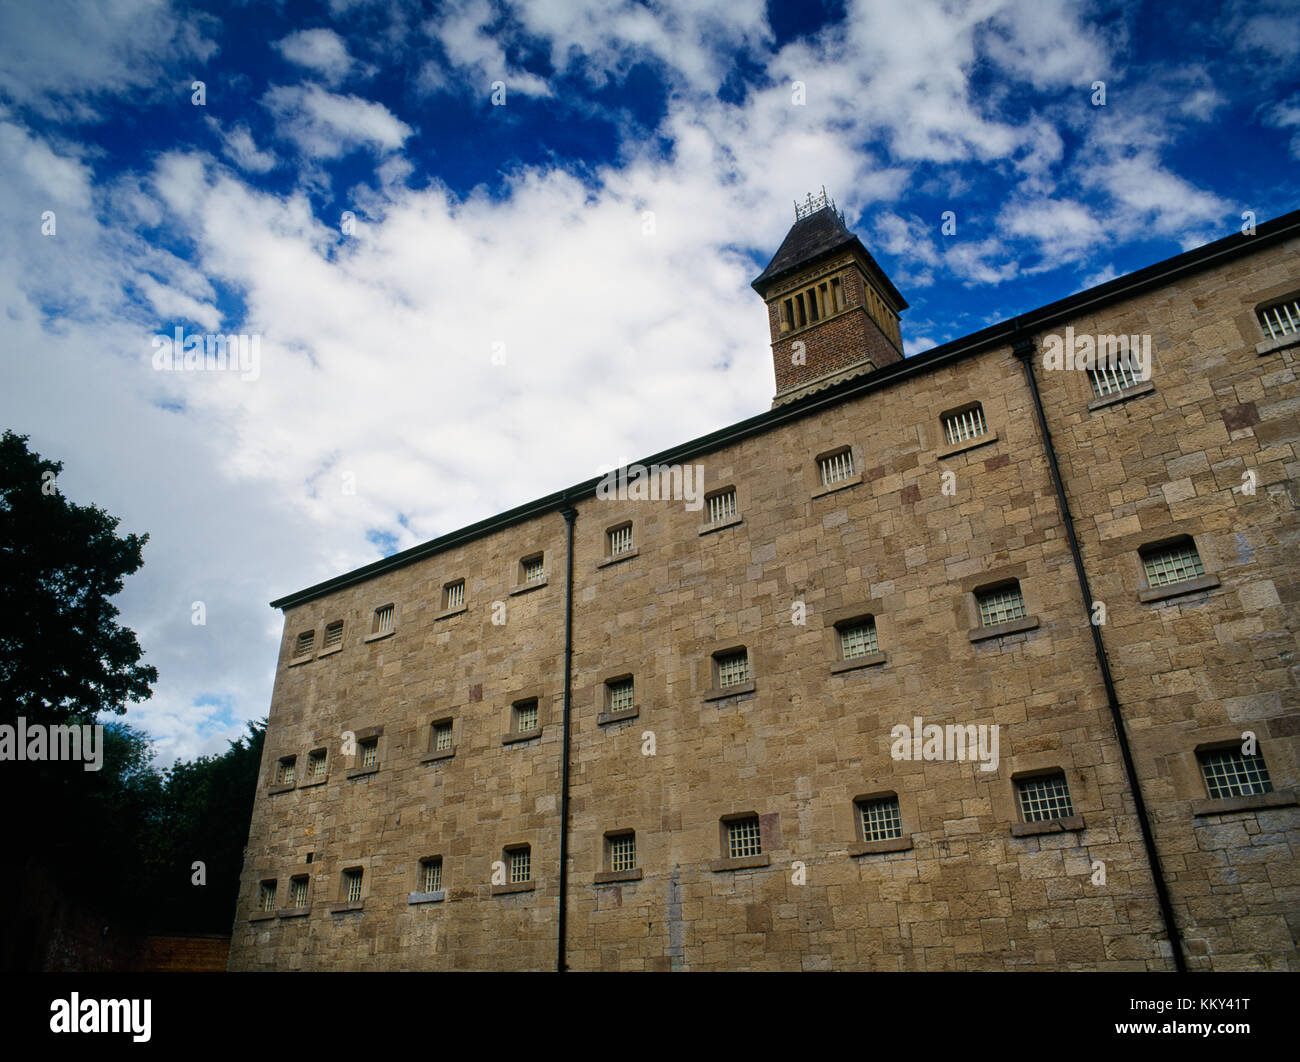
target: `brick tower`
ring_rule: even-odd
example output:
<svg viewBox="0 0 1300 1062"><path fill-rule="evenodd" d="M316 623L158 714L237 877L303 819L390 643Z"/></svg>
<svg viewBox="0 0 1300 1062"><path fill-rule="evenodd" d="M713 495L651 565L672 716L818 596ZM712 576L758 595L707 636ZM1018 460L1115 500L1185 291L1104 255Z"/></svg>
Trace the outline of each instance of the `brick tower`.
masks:
<svg viewBox="0 0 1300 1062"><path fill-rule="evenodd" d="M795 203L796 221L768 265L751 284L768 305L776 384L775 406L844 379L864 373L903 359L899 317L907 303L844 221L823 187L819 196L808 195L804 204Z"/></svg>

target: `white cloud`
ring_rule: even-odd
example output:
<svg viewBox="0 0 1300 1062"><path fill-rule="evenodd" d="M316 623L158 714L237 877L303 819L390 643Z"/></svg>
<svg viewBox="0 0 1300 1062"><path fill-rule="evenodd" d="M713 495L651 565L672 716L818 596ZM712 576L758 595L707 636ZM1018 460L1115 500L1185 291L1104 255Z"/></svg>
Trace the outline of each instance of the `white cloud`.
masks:
<svg viewBox="0 0 1300 1062"><path fill-rule="evenodd" d="M332 30L325 28L315 28L297 31L277 42L275 46L288 61L311 70L323 76L333 84L346 78L353 69L354 63L342 38Z"/></svg>
<svg viewBox="0 0 1300 1062"><path fill-rule="evenodd" d="M261 100L276 120L279 133L295 143L301 152L310 157L325 159L339 158L353 150L364 147L382 153L399 149L413 132L410 126L398 119L383 105L354 96L331 93L316 85L272 86Z"/></svg>
<svg viewBox="0 0 1300 1062"><path fill-rule="evenodd" d="M255 174L266 173L277 165L276 155L271 150L263 151L258 148L247 126L241 122L227 130L223 130L218 120L209 116L206 121L221 140L223 154L235 164L247 172Z"/></svg>

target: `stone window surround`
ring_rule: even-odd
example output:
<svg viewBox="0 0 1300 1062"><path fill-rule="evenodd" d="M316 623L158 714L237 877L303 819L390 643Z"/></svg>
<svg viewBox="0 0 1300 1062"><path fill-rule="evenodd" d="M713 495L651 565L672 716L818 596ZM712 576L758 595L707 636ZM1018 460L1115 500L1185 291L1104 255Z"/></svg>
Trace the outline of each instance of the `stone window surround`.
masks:
<svg viewBox="0 0 1300 1062"><path fill-rule="evenodd" d="M453 715L448 714L431 718L428 724L428 748L419 761L423 764L448 759L454 757L456 752L456 744L457 718ZM450 723L452 727L452 744L448 749L436 750L434 746L436 739L436 728L442 723Z"/></svg>
<svg viewBox="0 0 1300 1062"><path fill-rule="evenodd" d="M297 784L299 788L313 787L323 784L328 781L332 758L329 754L328 746L318 744L308 750L301 779ZM310 771L313 755L319 752L325 752L325 773L320 777L316 778L310 777Z"/></svg>
<svg viewBox="0 0 1300 1062"><path fill-rule="evenodd" d="M337 619L326 622L322 631L322 648L316 653L317 659L340 652L344 647L344 639L347 634L347 623L345 619ZM342 625L342 633L338 644L329 648L325 648L325 642L329 629L336 624Z"/></svg>
<svg viewBox="0 0 1300 1062"><path fill-rule="evenodd" d="M317 656L317 645L315 637L316 629L313 625L313 628L301 630L290 639L287 648L289 659L286 666L292 668L312 662ZM310 633L312 636L311 651L301 654L297 654L297 646L302 636ZM287 622L285 630L289 629Z"/></svg>
<svg viewBox="0 0 1300 1062"><path fill-rule="evenodd" d="M435 622L466 613L469 607L469 587L467 578L459 577L448 580L441 584L439 591L439 610L432 616ZM459 584L463 584L462 602L459 606L448 607L450 588Z"/></svg>
<svg viewBox="0 0 1300 1062"><path fill-rule="evenodd" d="M552 561L552 551L543 549L533 549L521 555L510 571L508 582L510 588L508 592L509 596L519 595L544 588L548 584ZM543 565L543 577L539 582L529 583L524 582L524 572L525 562L541 558Z"/></svg>
<svg viewBox="0 0 1300 1062"><path fill-rule="evenodd" d="M275 758L272 779L279 779L281 765L288 761L294 761L294 782L283 783L273 780L267 787L266 791L269 796L294 790L298 784L297 753L287 753Z"/></svg>
<svg viewBox="0 0 1300 1062"><path fill-rule="evenodd" d="M876 624L877 645L882 644L881 630L875 604L865 602L829 611L823 614L823 622L830 641L828 657L832 662L829 668L831 674L843 674L888 663L887 653L881 652L848 660L843 659L840 634L841 627L852 625L852 621L870 619Z"/></svg>
<svg viewBox="0 0 1300 1062"><path fill-rule="evenodd" d="M972 398L942 411L938 418L938 448L936 452L936 458L941 460L998 441L999 435L994 429L988 412L981 401ZM980 409L985 426L985 433L974 438L961 440L953 444L948 444L945 423L945 418L976 408Z"/></svg>
<svg viewBox="0 0 1300 1062"><path fill-rule="evenodd" d="M772 826L777 816L765 816L754 810L724 814L718 821L720 858L710 861L710 872L717 873L763 867L771 865L771 853L775 846L777 838L773 836ZM729 856L728 824L732 822L755 818L759 822L761 854L734 858Z"/></svg>
<svg viewBox="0 0 1300 1062"><path fill-rule="evenodd" d="M278 917L277 913L278 909L264 910L262 906L261 894L264 886L269 885L275 888L275 896L279 897L278 879L271 877L259 878L255 883L248 921L253 922L272 920Z"/></svg>
<svg viewBox="0 0 1300 1062"><path fill-rule="evenodd" d="M811 277L806 274L798 274L799 278L796 282L786 285L777 293L769 292L768 301L775 311L777 339L784 340L804 334L820 325L849 313L860 305L850 300L851 290L849 286L849 270L856 267L851 259L841 258L832 266ZM786 328L781 328L783 304L799 295L816 289L823 283L827 284L829 298L831 298L831 281L838 279L840 283L840 296L844 304L841 308L834 308L814 321L810 319L803 325L797 325L791 319Z"/></svg>
<svg viewBox="0 0 1300 1062"><path fill-rule="evenodd" d="M717 642L703 649L697 665L697 685L703 692L702 697L705 702L721 701L727 698L753 693L756 688L755 677L758 671L754 646L734 638ZM747 681L725 689L719 688L718 683L716 657L741 650L746 650L749 677Z"/></svg>
<svg viewBox="0 0 1300 1062"><path fill-rule="evenodd" d="M1199 731L1195 736L1200 739L1194 746L1168 759L1176 793L1187 794L1193 818L1290 806L1300 803L1300 796L1294 789L1279 789L1275 783L1272 793L1226 798L1209 798L1200 762L1200 753L1241 748L1243 731L1250 730L1259 733L1261 720L1242 725L1217 727ZM1269 765L1266 741L1256 736L1257 754Z"/></svg>
<svg viewBox="0 0 1300 1062"><path fill-rule="evenodd" d="M599 569L618 564L631 559L639 555L638 535L636 529L635 523L630 517L619 519L605 527L602 532L602 559L595 565ZM614 556L611 552L611 534L615 531L626 527L633 527L632 549Z"/></svg>
<svg viewBox="0 0 1300 1062"><path fill-rule="evenodd" d="M908 828L908 824L915 821L915 798L911 795L900 794L896 789L888 788L869 791L854 797L850 803L855 841L849 846L848 853L850 857L908 851L914 849L912 835ZM859 807L861 803L894 797L898 802L902 832L902 836L898 838L870 841L865 840Z"/></svg>
<svg viewBox="0 0 1300 1062"><path fill-rule="evenodd" d="M1300 345L1300 332L1271 340L1264 331L1259 319L1260 311L1264 308L1300 295L1293 279L1280 284L1271 286L1255 292L1255 300L1236 320L1242 337L1251 337L1247 342L1253 341L1256 354L1263 357L1281 350Z"/></svg>
<svg viewBox="0 0 1300 1062"><path fill-rule="evenodd" d="M444 902L446 897L446 875L447 867L446 858L440 853L434 853L420 858L416 862L416 877L415 888L408 893L407 901L408 905L439 903ZM426 864L438 859L442 864L442 889L432 892L422 892Z"/></svg>
<svg viewBox="0 0 1300 1062"><path fill-rule="evenodd" d="M734 481L708 491L703 496L702 516L704 520L698 530L698 535L702 536L742 524L748 492ZM735 515L715 523L708 523L709 499L729 492L735 492L736 511Z"/></svg>
<svg viewBox="0 0 1300 1062"><path fill-rule="evenodd" d="M863 483L864 457L860 444L845 442L816 452L810 455L810 459L806 466L805 479L811 498L816 499ZM846 451L851 452L854 472L851 476L827 486L822 483L821 472L821 461Z"/></svg>
<svg viewBox="0 0 1300 1062"><path fill-rule="evenodd" d="M957 584L961 592L956 608L956 621L959 627L963 626L969 630L969 640L974 643L1032 630L1040 626L1038 597L1034 582L1028 579L1028 565L1023 562L977 573L964 578ZM1026 617L990 627L982 627L977 593L1013 583L1017 582L1026 610Z"/></svg>
<svg viewBox="0 0 1300 1062"><path fill-rule="evenodd" d="M593 883L598 885L621 883L642 880L644 871L640 865L640 852L639 847L636 856L639 864L630 870L616 871L611 870L612 860L611 839L631 835L636 837L636 831L631 828L618 828L603 833L601 844L602 849L601 864L603 869L595 874Z"/></svg>
<svg viewBox="0 0 1300 1062"><path fill-rule="evenodd" d="M371 613L371 632L366 635L364 639L366 643L382 640L393 636L398 628L400 619L400 606L394 600L373 609ZM374 630L379 612L388 607L393 607L393 617L392 628L385 632L379 632Z"/></svg>
<svg viewBox="0 0 1300 1062"><path fill-rule="evenodd" d="M533 858L534 846L531 842L518 842L504 845L501 850L501 859L505 867L506 880L504 884L490 886L490 896L496 896L536 891L537 879L533 876L536 868L536 864ZM529 850L530 860L529 870L530 876L527 881L515 883L509 882L510 870L510 856L512 852L520 851L525 849Z"/></svg>
<svg viewBox="0 0 1300 1062"><path fill-rule="evenodd" d="M1080 805L1080 795L1085 791L1081 772L1074 768L1072 757L1065 748L1002 760L999 766L1008 765L1009 786L993 786L993 808L995 817L1010 822L1010 835L1015 838L1083 831L1085 827L1084 810ZM1069 791L1073 815L1066 817L1029 823L1023 820L1020 801L1020 781L1059 774L1064 774Z"/></svg>
<svg viewBox="0 0 1300 1062"><path fill-rule="evenodd" d="M310 914L313 897L312 871L314 867L310 864L303 863L294 867L288 872L289 890L286 897L291 903L293 892L293 883L298 880L305 880L307 884L307 906L300 908L289 906L280 908L277 913L279 918L287 918L304 917Z"/></svg>
<svg viewBox="0 0 1300 1062"><path fill-rule="evenodd" d="M1138 583L1137 597L1140 602L1147 603L1198 592L1212 590L1220 585L1220 579L1213 574L1205 552L1191 533L1176 533L1145 540L1135 551ZM1195 578L1155 588L1150 587L1144 564L1144 554L1184 542L1190 542L1196 551L1205 574Z"/></svg>
<svg viewBox="0 0 1300 1062"><path fill-rule="evenodd" d="M369 859L355 859L338 861L339 873L338 901L330 906L330 914L338 914L362 910L370 890L370 875ZM359 901L351 902L347 901L348 875L349 871L361 871L361 897Z"/></svg>
<svg viewBox="0 0 1300 1062"><path fill-rule="evenodd" d="M640 715L642 686L637 683L633 672L623 669L610 672L594 684L594 704L597 713L596 718L597 725L604 725L634 719ZM611 711L609 705L609 684L623 679L632 679L634 683L634 703L631 709L615 712Z"/></svg>
<svg viewBox="0 0 1300 1062"><path fill-rule="evenodd" d="M383 766L385 755L384 726L376 726L357 729L353 731L357 751L350 758L353 764L346 772L345 777L351 779L376 773ZM376 763L370 766L361 766L361 748L362 742L372 738L376 738Z"/></svg>
<svg viewBox="0 0 1300 1062"><path fill-rule="evenodd" d="M545 728L549 721L548 700L543 686L538 685L517 690L508 697L509 718L507 731L500 740L502 745L521 744L541 737ZM527 731L516 731L516 708L522 703L532 700L537 701L537 726Z"/></svg>

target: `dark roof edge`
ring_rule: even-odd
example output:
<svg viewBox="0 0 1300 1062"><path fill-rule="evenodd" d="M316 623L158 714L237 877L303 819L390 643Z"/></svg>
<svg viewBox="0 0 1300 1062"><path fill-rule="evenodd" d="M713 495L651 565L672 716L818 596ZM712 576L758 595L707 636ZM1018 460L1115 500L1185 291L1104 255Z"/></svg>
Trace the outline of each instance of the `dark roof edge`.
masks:
<svg viewBox="0 0 1300 1062"><path fill-rule="evenodd" d="M765 297L764 292L778 282L798 271L809 268L821 261L841 253L847 247L854 249L864 258L870 269L874 271L874 279L880 282L888 295L896 301L900 310L906 310L909 305L857 235L849 231L849 238L806 259L794 263L768 276L766 270L752 281L750 285L761 297Z"/></svg>
<svg viewBox="0 0 1300 1062"><path fill-rule="evenodd" d="M854 396L882 388L945 363L970 357L1095 305L1139 293L1145 289L1300 234L1300 209L1258 225L1254 236L1234 234L1086 290L859 377L855 377L635 462L642 465L675 463L758 434L787 421L796 420ZM394 570L492 532L562 509L589 496L593 496L602 477L593 478L270 602L270 606L281 609L296 606L386 571Z"/></svg>

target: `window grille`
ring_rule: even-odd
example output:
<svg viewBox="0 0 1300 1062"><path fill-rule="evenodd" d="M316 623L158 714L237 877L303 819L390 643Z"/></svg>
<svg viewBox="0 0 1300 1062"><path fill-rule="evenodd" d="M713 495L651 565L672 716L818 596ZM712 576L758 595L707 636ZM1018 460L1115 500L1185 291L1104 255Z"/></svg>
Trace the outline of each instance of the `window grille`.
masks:
<svg viewBox="0 0 1300 1062"><path fill-rule="evenodd" d="M261 911L267 912L275 910L276 886L276 881L261 882L259 898L259 907Z"/></svg>
<svg viewBox="0 0 1300 1062"><path fill-rule="evenodd" d="M321 649L332 649L337 645L343 645L343 620L337 620L325 628L325 640L321 645Z"/></svg>
<svg viewBox="0 0 1300 1062"><path fill-rule="evenodd" d="M1240 749L1232 748L1199 754L1209 797L1216 799L1273 792L1273 787L1264 761L1261 755L1243 755Z"/></svg>
<svg viewBox="0 0 1300 1062"><path fill-rule="evenodd" d="M510 850L509 857L510 883L514 884L530 881L531 871L531 854L529 848Z"/></svg>
<svg viewBox="0 0 1300 1062"><path fill-rule="evenodd" d="M615 681L608 684L608 711L613 712L619 712L629 710L634 707L634 681L631 677Z"/></svg>
<svg viewBox="0 0 1300 1062"><path fill-rule="evenodd" d="M708 497L709 515L709 523L716 523L736 517L737 510L735 489Z"/></svg>
<svg viewBox="0 0 1300 1062"><path fill-rule="evenodd" d="M635 834L622 834L609 839L610 853L610 866L612 871L617 872L635 869L636 865Z"/></svg>
<svg viewBox="0 0 1300 1062"><path fill-rule="evenodd" d="M719 689L727 689L744 683L749 680L749 669L747 655L747 651L742 649L736 652L728 653L715 657Z"/></svg>
<svg viewBox="0 0 1300 1062"><path fill-rule="evenodd" d="M326 773L327 754L325 750L316 750L311 753L309 757L308 772L309 779L317 779L323 777Z"/></svg>
<svg viewBox="0 0 1300 1062"><path fill-rule="evenodd" d="M1204 568L1193 543L1185 541L1143 553L1143 563L1150 588L1165 586L1204 576Z"/></svg>
<svg viewBox="0 0 1300 1062"><path fill-rule="evenodd" d="M423 861L422 865L423 871L422 892L439 892L442 888L442 862L441 858Z"/></svg>
<svg viewBox="0 0 1300 1062"><path fill-rule="evenodd" d="M1017 584L982 592L978 596L981 625L985 628L1023 618L1027 615L1021 591Z"/></svg>
<svg viewBox="0 0 1300 1062"><path fill-rule="evenodd" d="M852 449L847 449L840 452L821 459L819 463L822 485L828 486L854 476Z"/></svg>
<svg viewBox="0 0 1300 1062"><path fill-rule="evenodd" d="M986 434L987 427L981 405L977 405L971 408L944 416L944 425L948 444L951 445Z"/></svg>
<svg viewBox="0 0 1300 1062"><path fill-rule="evenodd" d="M377 738L372 738L360 742L360 765L363 767L368 767L376 765L377 761Z"/></svg>
<svg viewBox="0 0 1300 1062"><path fill-rule="evenodd" d="M728 849L730 858L739 858L761 854L761 841L759 821L757 816L733 821L727 823Z"/></svg>
<svg viewBox="0 0 1300 1062"><path fill-rule="evenodd" d="M346 902L351 903L361 902L363 873L360 869L345 871L344 876L346 891Z"/></svg>
<svg viewBox="0 0 1300 1062"><path fill-rule="evenodd" d="M305 878L294 878L291 882L291 905L293 908L300 909L307 907L308 885L308 880Z"/></svg>
<svg viewBox="0 0 1300 1062"><path fill-rule="evenodd" d="M515 706L516 719L518 732L525 732L538 728L539 709L537 700L532 700Z"/></svg>
<svg viewBox="0 0 1300 1062"><path fill-rule="evenodd" d="M1300 298L1296 298L1259 312L1259 321L1266 335L1271 339L1277 339L1300 331Z"/></svg>
<svg viewBox="0 0 1300 1062"><path fill-rule="evenodd" d="M1140 382L1137 375L1130 366L1122 362L1117 362L1114 366L1104 365L1089 369L1093 388L1096 397L1103 397L1129 388Z"/></svg>
<svg viewBox="0 0 1300 1062"><path fill-rule="evenodd" d="M285 785L291 785L295 782L296 764L296 759L293 757L288 757L280 760L278 764L276 784Z"/></svg>
<svg viewBox="0 0 1300 1062"><path fill-rule="evenodd" d="M1026 823L1038 822L1067 817L1074 815L1067 783L1064 773L1027 779L1019 783L1019 799L1023 818Z"/></svg>
<svg viewBox="0 0 1300 1062"><path fill-rule="evenodd" d="M295 643L294 656L296 658L308 655L312 652L314 645L314 630L305 632L299 634Z"/></svg>
<svg viewBox="0 0 1300 1062"><path fill-rule="evenodd" d="M540 556L523 561L523 580L526 585L542 582L545 577L544 558Z"/></svg>
<svg viewBox="0 0 1300 1062"><path fill-rule="evenodd" d="M436 723L433 729L433 752L443 751L453 747L453 725L451 721Z"/></svg>
<svg viewBox="0 0 1300 1062"><path fill-rule="evenodd" d="M464 606L465 598L465 582L462 580L448 585L445 589L446 595L446 602L444 607L447 609L458 609Z"/></svg>
<svg viewBox="0 0 1300 1062"><path fill-rule="evenodd" d="M378 634L385 634L391 632L394 628L394 618L395 608L392 604L376 609L374 616L373 633Z"/></svg>
<svg viewBox="0 0 1300 1062"><path fill-rule="evenodd" d="M633 547L633 526L629 524L622 527L616 528L609 531L610 556L617 556L631 551Z"/></svg>
<svg viewBox="0 0 1300 1062"><path fill-rule="evenodd" d="M859 802L858 807L864 841L868 842L901 838L902 834L900 807L896 795Z"/></svg>
<svg viewBox="0 0 1300 1062"><path fill-rule="evenodd" d="M867 619L840 627L840 640L843 660L850 660L865 656L873 655L878 652L878 642L874 619Z"/></svg>

